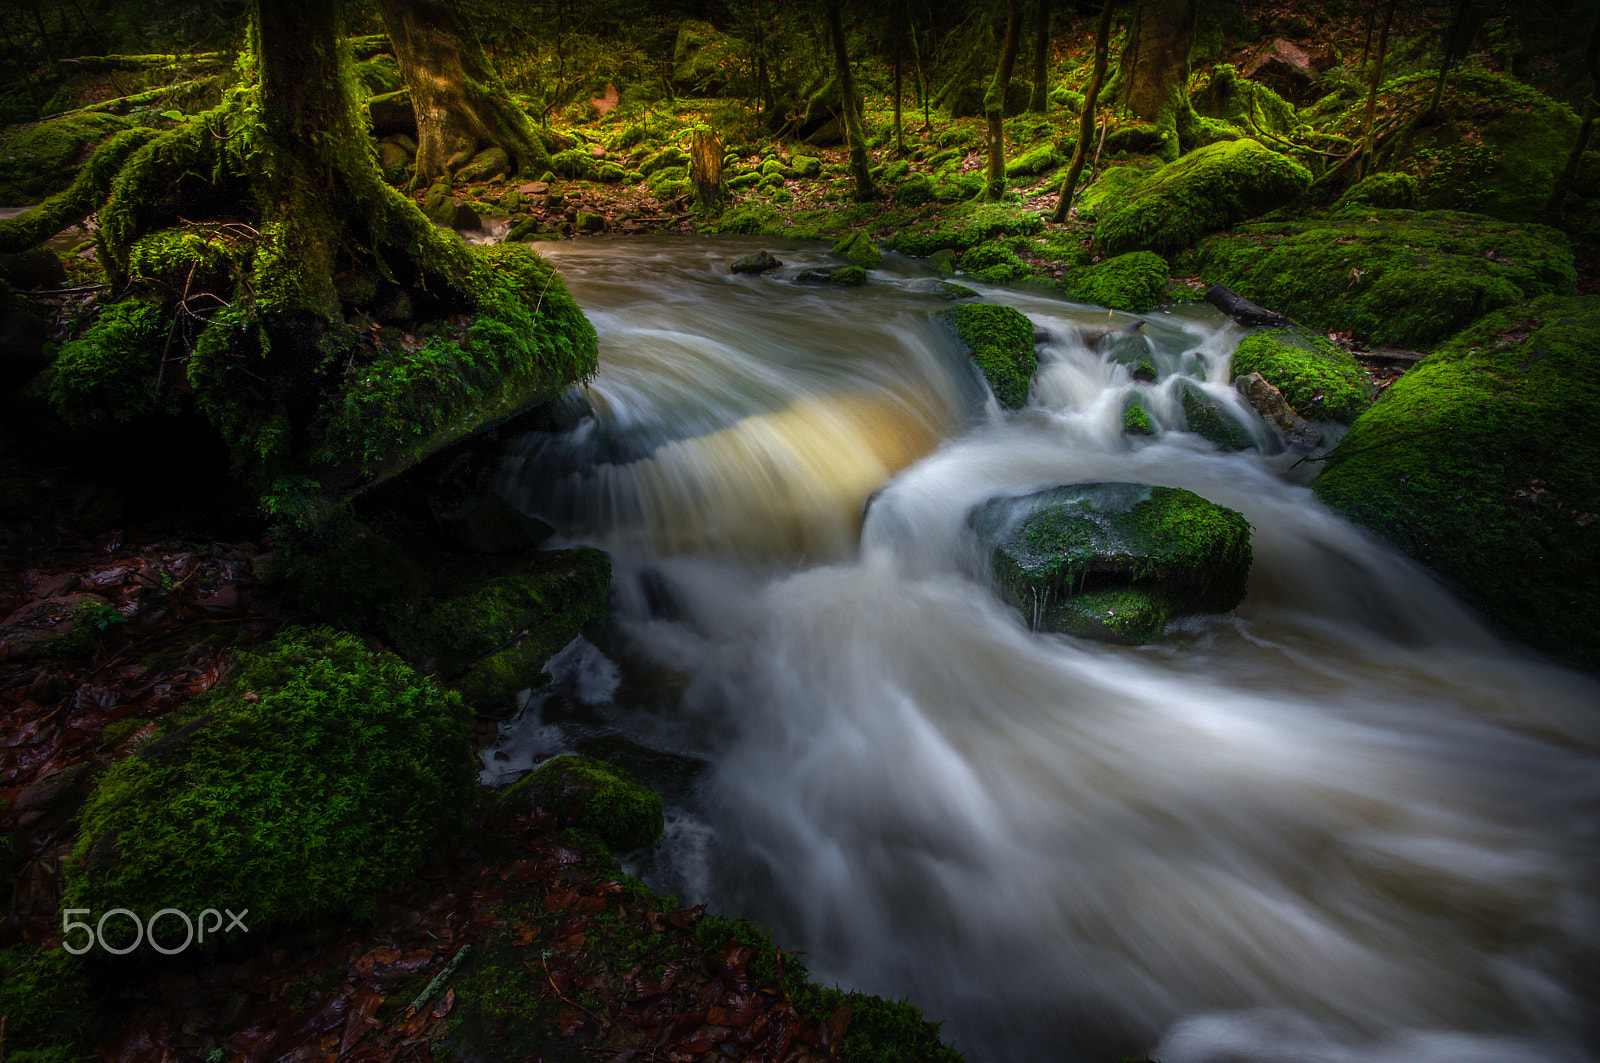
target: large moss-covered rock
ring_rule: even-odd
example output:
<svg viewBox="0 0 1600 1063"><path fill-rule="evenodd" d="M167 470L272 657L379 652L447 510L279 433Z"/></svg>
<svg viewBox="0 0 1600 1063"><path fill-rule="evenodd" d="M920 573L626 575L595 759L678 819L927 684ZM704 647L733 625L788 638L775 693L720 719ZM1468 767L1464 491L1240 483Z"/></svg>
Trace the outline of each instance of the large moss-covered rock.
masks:
<svg viewBox="0 0 1600 1063"><path fill-rule="evenodd" d="M515 711L515 696L521 690L543 686L549 678L542 670L549 658L573 639L585 625L604 616L611 570L605 553L587 547L539 554L518 571L497 577L459 595L436 604L416 618L395 626L393 633L397 646L410 657L427 663L461 693L471 707L483 715L506 716Z"/></svg>
<svg viewBox="0 0 1600 1063"><path fill-rule="evenodd" d="M1293 200L1308 188L1312 177L1302 165L1249 139L1208 145L1179 158L1136 185L1122 205L1102 211L1094 232L1097 243L1111 254L1143 249L1165 254L1185 248L1206 234L1272 210Z"/></svg>
<svg viewBox="0 0 1600 1063"><path fill-rule="evenodd" d="M248 932L208 938L206 944L248 945L277 927L330 916L370 913L376 900L454 837L473 797L468 715L460 700L389 653L369 649L359 637L326 629L287 630L264 649L245 658L226 679L191 708L188 722L145 744L105 773L83 811L81 832L68 865L64 905L99 912L124 906L145 920L166 907L194 914L208 908L249 909ZM161 924L170 947L182 940L180 921ZM131 931L129 922L112 920L105 931Z"/></svg>
<svg viewBox="0 0 1600 1063"><path fill-rule="evenodd" d="M997 399L1008 408L1019 409L1026 404L1037 361L1034 349L1032 323L1014 308L991 304L973 303L954 307L941 313L940 317L953 328L988 381Z"/></svg>
<svg viewBox="0 0 1600 1063"><path fill-rule="evenodd" d="M1455 337L1395 383L1355 424L1332 455L1316 485L1318 496L1342 514L1378 533L1439 574L1504 629L1552 653L1600 668L1600 599L1580 573L1600 571L1600 446L1594 428L1600 417L1600 296L1547 298L1490 314Z"/></svg>
<svg viewBox="0 0 1600 1063"><path fill-rule="evenodd" d="M1074 274L1069 281L1068 292L1074 297L1099 306L1135 313L1142 313L1164 302L1170 270L1166 260L1153 252L1137 251L1116 256Z"/></svg>
<svg viewBox="0 0 1600 1063"><path fill-rule="evenodd" d="M1361 369L1351 353L1304 329L1259 329L1246 336L1232 354L1232 373L1239 378L1256 372L1283 395L1295 412L1305 418L1351 424L1367 405L1367 389Z"/></svg>
<svg viewBox="0 0 1600 1063"><path fill-rule="evenodd" d="M0 203L11 205L36 203L72 185L76 171L100 142L117 132L133 126L129 120L109 114L89 112L76 114L60 119L0 131Z"/></svg>
<svg viewBox="0 0 1600 1063"><path fill-rule="evenodd" d="M1247 224L1203 242L1198 249L1198 267L1203 279L1228 285L1251 300L1317 328L1347 330L1367 341L1403 347L1426 347L1448 336L1483 314L1541 294L1569 294L1577 283L1572 253L1565 235L1547 226L1506 223L1482 216L1446 211L1364 210L1317 219Z"/></svg>
<svg viewBox="0 0 1600 1063"><path fill-rule="evenodd" d="M1185 490L1134 483L1087 483L1057 487L1027 495L989 499L968 513L968 521L987 550L1001 593L1035 628L1118 642L1139 642L1154 636L1171 618L1185 614L1226 612L1242 601L1251 560L1250 527L1244 517Z"/></svg>
<svg viewBox="0 0 1600 1063"><path fill-rule="evenodd" d="M1256 447L1256 440L1230 407L1192 380L1184 379L1178 382L1179 395L1188 430L1219 447L1229 450L1246 450Z"/></svg>
<svg viewBox="0 0 1600 1063"><path fill-rule="evenodd" d="M663 800L628 768L581 754L554 758L511 787L501 796L502 807L523 812L538 806L599 837L612 851L628 852L658 843L664 830Z"/></svg>
<svg viewBox="0 0 1600 1063"><path fill-rule="evenodd" d="M863 232L857 231L840 238L833 246L833 253L842 256L857 265L866 269L876 269L882 266L882 254L870 236Z"/></svg>

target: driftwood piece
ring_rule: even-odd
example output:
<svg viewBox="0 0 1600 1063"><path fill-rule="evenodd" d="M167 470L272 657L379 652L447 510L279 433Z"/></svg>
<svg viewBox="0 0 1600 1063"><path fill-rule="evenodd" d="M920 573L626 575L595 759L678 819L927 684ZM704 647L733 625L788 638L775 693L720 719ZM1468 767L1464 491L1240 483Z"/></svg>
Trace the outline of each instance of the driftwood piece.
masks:
<svg viewBox="0 0 1600 1063"><path fill-rule="evenodd" d="M1205 293L1205 301L1242 325L1268 327L1291 327L1295 324L1286 317L1258 306L1222 284L1211 284Z"/></svg>

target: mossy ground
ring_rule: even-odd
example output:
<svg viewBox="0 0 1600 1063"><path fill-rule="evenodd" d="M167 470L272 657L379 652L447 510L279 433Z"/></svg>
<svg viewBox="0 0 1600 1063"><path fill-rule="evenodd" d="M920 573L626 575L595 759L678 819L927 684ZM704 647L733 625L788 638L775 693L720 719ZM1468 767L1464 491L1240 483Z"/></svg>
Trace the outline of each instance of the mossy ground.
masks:
<svg viewBox="0 0 1600 1063"><path fill-rule="evenodd" d="M1547 297L1488 315L1453 338L1394 384L1355 424L1331 456L1316 485L1317 495L1339 512L1378 533L1439 574L1502 628L1544 649L1594 667L1600 663L1600 604L1576 573L1600 569L1600 455L1592 429L1600 402L1600 296Z"/></svg>
<svg viewBox="0 0 1600 1063"><path fill-rule="evenodd" d="M1360 210L1311 219L1247 224L1201 243L1195 258L1200 271L1209 281L1224 283L1255 302L1315 328L1349 330L1359 339L1398 347L1427 348L1484 314L1544 294L1571 294L1577 278L1566 236L1546 226L1502 222L1450 211Z"/></svg>
<svg viewBox="0 0 1600 1063"><path fill-rule="evenodd" d="M471 797L467 716L458 698L415 673L395 656L367 648L356 636L320 628L282 633L271 645L245 659L226 681L186 710L187 721L118 763L101 778L83 814L83 824L68 873L65 904L100 912L124 906L147 918L164 907L196 914L206 908L250 909L249 932L263 936L282 926L333 916L370 915L375 899L439 850L458 830ZM249 942L214 938L239 949Z"/></svg>
<svg viewBox="0 0 1600 1063"><path fill-rule="evenodd" d="M1019 409L1026 404L1037 361L1034 350L1032 325L1025 316L1013 308L991 304L971 303L951 308L940 315L955 331L986 378L1000 403L1010 409Z"/></svg>
<svg viewBox="0 0 1600 1063"><path fill-rule="evenodd" d="M1367 386L1354 356L1321 337L1299 329L1260 329L1242 339L1232 356L1232 374L1237 377L1258 373L1281 392L1297 413L1306 418L1349 424L1365 409L1368 401Z"/></svg>
<svg viewBox="0 0 1600 1063"><path fill-rule="evenodd" d="M527 812L539 807L593 834L610 849L623 854L659 843L664 829L662 799L627 768L581 755L553 758L502 793L500 803L509 810Z"/></svg>

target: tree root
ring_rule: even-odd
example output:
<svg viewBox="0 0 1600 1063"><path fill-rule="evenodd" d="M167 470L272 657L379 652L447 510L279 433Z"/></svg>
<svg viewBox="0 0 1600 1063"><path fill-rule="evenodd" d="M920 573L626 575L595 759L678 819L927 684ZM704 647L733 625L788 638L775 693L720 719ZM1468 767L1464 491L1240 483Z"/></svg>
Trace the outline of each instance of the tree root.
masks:
<svg viewBox="0 0 1600 1063"><path fill-rule="evenodd" d="M72 185L26 213L0 223L0 253L18 252L36 246L56 233L100 208L107 200L113 183L125 161L162 134L147 128L135 128L122 131L109 138L81 168Z"/></svg>

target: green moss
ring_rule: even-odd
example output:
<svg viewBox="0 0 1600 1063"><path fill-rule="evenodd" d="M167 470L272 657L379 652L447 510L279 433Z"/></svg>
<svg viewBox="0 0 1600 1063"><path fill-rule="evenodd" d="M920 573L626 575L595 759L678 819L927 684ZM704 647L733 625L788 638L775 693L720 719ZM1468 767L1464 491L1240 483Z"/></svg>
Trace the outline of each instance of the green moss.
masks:
<svg viewBox="0 0 1600 1063"><path fill-rule="evenodd" d="M1571 293L1576 281L1571 250L1562 233L1544 226L1511 224L1480 216L1443 211L1423 212L1373 210L1316 220L1250 224L1202 243L1197 254L1197 269L1208 282L1223 282L1254 301L1315 328L1346 330L1367 341L1403 347L1429 346L1487 312L1545 293Z"/></svg>
<svg viewBox="0 0 1600 1063"><path fill-rule="evenodd" d="M1071 276L1068 291L1074 297L1099 306L1136 313L1142 313L1162 303L1165 297L1170 269L1165 259L1151 252L1139 251L1116 256Z"/></svg>
<svg viewBox="0 0 1600 1063"><path fill-rule="evenodd" d="M865 233L857 231L840 238L832 248L833 253L841 256L866 269L879 269L882 263L882 255L872 238Z"/></svg>
<svg viewBox="0 0 1600 1063"><path fill-rule="evenodd" d="M591 179L595 174L595 159L586 148L576 147L552 155L550 161L551 169L559 176L575 179Z"/></svg>
<svg viewBox="0 0 1600 1063"><path fill-rule="evenodd" d="M1123 430L1125 434L1152 436L1157 434L1156 425L1139 397L1135 394L1124 411L1123 420Z"/></svg>
<svg viewBox="0 0 1600 1063"><path fill-rule="evenodd" d="M1388 388L1342 440L1315 486L1318 495L1340 513L1376 532L1440 575L1505 630L1547 651L1590 666L1600 666L1600 601L1577 573L1599 570L1600 454L1593 428L1600 411L1600 296L1547 297L1490 314L1457 335Z"/></svg>
<svg viewBox="0 0 1600 1063"><path fill-rule="evenodd" d="M115 134L99 147L89 161L81 167L69 188L57 194L23 215L0 222L0 252L15 252L37 245L67 226L89 214L102 204L110 192L114 178L124 161L158 135L154 129L134 128Z"/></svg>
<svg viewBox="0 0 1600 1063"><path fill-rule="evenodd" d="M33 204L70 186L79 166L98 144L115 133L128 130L131 124L127 119L103 113L86 112L32 125L0 130L0 201L9 204Z"/></svg>
<svg viewBox="0 0 1600 1063"><path fill-rule="evenodd" d="M991 566L1003 594L1036 628L1118 640L1140 640L1154 633L1169 615L1232 610L1243 598L1251 560L1250 525L1241 515L1181 489L1129 483L1106 483L1063 486L1024 496L995 498L974 508L967 519L990 551Z"/></svg>
<svg viewBox="0 0 1600 1063"><path fill-rule="evenodd" d="M1367 406L1368 396L1364 377L1353 355L1319 336L1300 329L1255 330L1239 344L1232 356L1232 370L1235 377L1257 373L1281 392L1297 413L1309 419L1351 424Z"/></svg>
<svg viewBox="0 0 1600 1063"><path fill-rule="evenodd" d="M1007 178L1041 175L1063 164L1064 159L1053 144L1043 144L1008 161L1004 167Z"/></svg>
<svg viewBox="0 0 1600 1063"><path fill-rule="evenodd" d="M1081 190L1075 198L1074 205L1080 215L1090 218L1098 217L1102 212L1115 209L1127 200L1151 175L1154 171L1133 166L1110 166L1094 182Z"/></svg>
<svg viewBox="0 0 1600 1063"><path fill-rule="evenodd" d="M662 798L626 768L578 754L554 758L504 792L500 802L507 808L527 810L537 806L600 838L613 851L626 853L659 843L664 827Z"/></svg>
<svg viewBox="0 0 1600 1063"><path fill-rule="evenodd" d="M1192 106L1201 115L1233 123L1243 130L1257 129L1280 135L1291 133L1297 125L1295 107L1264 84L1239 76L1232 64L1217 64L1191 91Z"/></svg>
<svg viewBox="0 0 1600 1063"><path fill-rule="evenodd" d="M469 705L485 715L510 715L518 690L542 685L549 678L540 671L547 660L574 638L585 625L604 616L611 569L605 553L587 548L541 554L521 571L501 576L437 604L419 616L394 626L392 633L398 648L412 658L431 661L438 673L458 686Z"/></svg>
<svg viewBox="0 0 1600 1063"><path fill-rule="evenodd" d="M180 297L208 292L230 301L236 282L249 268L249 246L223 236L217 226L155 232L140 239L130 249L128 265L130 274L162 293Z"/></svg>
<svg viewBox="0 0 1600 1063"><path fill-rule="evenodd" d="M1180 383L1181 400L1189 430L1220 447L1231 450L1246 450L1256 447L1255 439L1223 404L1193 382L1185 380Z"/></svg>
<svg viewBox="0 0 1600 1063"><path fill-rule="evenodd" d="M648 178L664 170L682 170L681 176L686 176L690 159L688 153L676 146L667 146L640 163L637 169Z"/></svg>
<svg viewBox="0 0 1600 1063"><path fill-rule="evenodd" d="M850 266L837 269L831 272L828 277L828 284L842 286L858 286L866 283L867 277L866 270L860 266Z"/></svg>
<svg viewBox="0 0 1600 1063"><path fill-rule="evenodd" d="M823 167L822 158L812 155L797 155L792 158L791 175L803 179L815 179L821 176Z"/></svg>
<svg viewBox="0 0 1600 1063"><path fill-rule="evenodd" d="M1305 191L1312 177L1300 164L1253 141L1245 140L1202 147L1162 168L1132 191L1124 205L1103 212L1096 226L1095 239L1109 253L1143 249L1169 253L1191 245L1203 235L1282 206Z"/></svg>
<svg viewBox="0 0 1600 1063"><path fill-rule="evenodd" d="M47 374L47 393L52 410L68 424L77 427L133 422L160 409L162 394L158 386L161 357L175 311L160 305L131 300L107 307L95 323L81 338L68 342Z"/></svg>
<svg viewBox="0 0 1600 1063"><path fill-rule="evenodd" d="M84 1017L89 1004L89 985L80 959L61 948L42 948L19 944L0 949L0 1016L5 1016L5 1047L7 1060L59 1063L80 1060L89 1055L82 1041L88 1028ZM82 931L73 934L72 943L76 948L82 945Z"/></svg>
<svg viewBox="0 0 1600 1063"><path fill-rule="evenodd" d="M357 637L325 629L290 629L242 661L224 681L188 709L190 722L142 746L103 775L83 811L82 828L67 869L64 905L101 911L124 906L145 917L170 906L192 914L209 907L249 910L249 936L213 937L205 944L244 947L280 926L339 915L369 915L375 900L456 836L473 795L468 716L459 700L388 653L370 651Z"/></svg>
<svg viewBox="0 0 1600 1063"><path fill-rule="evenodd" d="M975 275L987 282L997 284L1011 283L1028 275L1029 269L1008 246L1002 243L988 243L973 247L962 254L960 262L962 270Z"/></svg>
<svg viewBox="0 0 1600 1063"><path fill-rule="evenodd" d="M1397 172L1384 172L1374 174L1358 182L1343 193L1335 204L1335 210L1350 209L1359 210L1368 208L1391 209L1409 209L1416 206L1418 195L1418 181L1412 174Z"/></svg>
<svg viewBox="0 0 1600 1063"><path fill-rule="evenodd" d="M1033 330L1031 322L1015 308L990 304L973 303L954 307L941 313L940 317L953 328L988 381L1001 405L1018 410L1026 404L1037 361L1033 345Z"/></svg>

